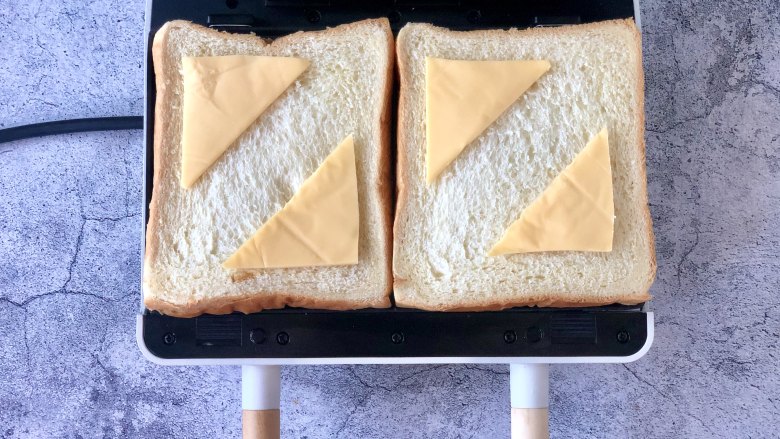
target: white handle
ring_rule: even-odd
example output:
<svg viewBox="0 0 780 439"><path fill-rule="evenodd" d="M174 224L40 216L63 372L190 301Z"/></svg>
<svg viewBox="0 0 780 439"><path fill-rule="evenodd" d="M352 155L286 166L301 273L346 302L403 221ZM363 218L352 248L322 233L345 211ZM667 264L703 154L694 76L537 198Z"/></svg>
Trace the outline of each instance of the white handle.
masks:
<svg viewBox="0 0 780 439"><path fill-rule="evenodd" d="M510 364L511 426L511 439L549 439L549 364Z"/></svg>
<svg viewBox="0 0 780 439"><path fill-rule="evenodd" d="M242 366L242 427L244 439L278 439L280 435L280 366L252 366Z"/></svg>

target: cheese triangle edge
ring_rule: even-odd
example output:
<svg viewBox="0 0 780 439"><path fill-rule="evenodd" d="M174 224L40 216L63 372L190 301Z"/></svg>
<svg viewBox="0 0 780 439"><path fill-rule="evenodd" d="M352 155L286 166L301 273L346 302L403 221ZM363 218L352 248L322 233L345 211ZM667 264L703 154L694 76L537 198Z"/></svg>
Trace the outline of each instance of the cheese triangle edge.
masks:
<svg viewBox="0 0 780 439"><path fill-rule="evenodd" d="M305 180L298 190L282 209L268 220L223 263L223 268L234 269L283 268L334 265L352 265L358 263L359 225L359 211L354 142L351 135L343 140L328 156L311 176Z"/></svg>
<svg viewBox="0 0 780 439"><path fill-rule="evenodd" d="M489 251L488 256L547 251L581 251L608 252L612 250L614 230L614 200L607 128L597 133L574 159L521 214L506 230L503 236Z"/></svg>
<svg viewBox="0 0 780 439"><path fill-rule="evenodd" d="M180 185L184 188L191 188L200 178L265 110L285 92L310 65L309 61L301 58L287 57L237 55L222 56L182 57L183 96L182 101L182 132Z"/></svg>
<svg viewBox="0 0 780 439"><path fill-rule="evenodd" d="M425 97L426 101L426 149L425 153L426 183L431 184L455 160L460 153L499 117L545 73L551 68L548 60L453 60L431 57L426 57Z"/></svg>

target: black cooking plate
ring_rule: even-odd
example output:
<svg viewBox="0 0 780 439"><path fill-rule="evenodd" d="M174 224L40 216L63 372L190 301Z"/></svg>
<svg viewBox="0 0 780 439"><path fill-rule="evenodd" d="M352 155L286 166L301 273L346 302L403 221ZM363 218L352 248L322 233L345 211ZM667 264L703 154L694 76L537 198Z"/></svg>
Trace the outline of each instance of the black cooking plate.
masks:
<svg viewBox="0 0 780 439"><path fill-rule="evenodd" d="M553 309L523 307L497 312L428 312L395 307L379 310L335 311L298 309L268 310L248 315L238 314L189 318L174 318L146 310L143 315L143 340L152 354L165 359L201 358L326 358L383 357L619 357L632 355L641 349L647 338L647 315L637 306L613 305L599 308ZM150 49L154 33L168 20L182 19L232 32L253 32L261 36L273 37L301 30L315 30L369 18L388 17L395 33L407 22L425 22L460 30L561 25L633 17L633 0L473 1L430 0L426 1L389 0L360 2L340 0L197 0L183 1L157 0L150 3L146 75L146 170L145 175L146 219L152 190L155 80Z"/></svg>

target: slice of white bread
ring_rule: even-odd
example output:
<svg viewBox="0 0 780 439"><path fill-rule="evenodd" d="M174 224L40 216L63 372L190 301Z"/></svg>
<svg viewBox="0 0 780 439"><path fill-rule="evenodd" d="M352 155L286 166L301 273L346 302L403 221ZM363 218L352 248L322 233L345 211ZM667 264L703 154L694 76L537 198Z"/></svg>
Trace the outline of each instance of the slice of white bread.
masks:
<svg viewBox="0 0 780 439"><path fill-rule="evenodd" d="M397 183L398 196L394 230L394 292L397 305L435 310L487 310L526 305L545 306L587 306L616 303L635 304L649 299L648 291L656 271L654 244L647 198L644 149L643 82L640 35L631 19L557 28L455 32L425 24L409 24L398 34L397 51L400 80ZM429 185L425 182L425 57L471 60L549 60L553 67L457 157L435 182ZM488 252L520 214L581 151L592 136L607 126L612 166L615 215L613 251L609 252L548 252L488 257Z"/></svg>
<svg viewBox="0 0 780 439"><path fill-rule="evenodd" d="M186 317L206 313L251 312L288 305L312 308L347 309L389 306L391 285L391 231L392 189L390 175L389 115L394 56L393 37L386 19L360 21L319 32L300 32L268 42L256 36L222 33L182 21L168 22L156 33L152 47L157 89L154 135L154 184L147 230L143 280L144 306L170 315ZM344 138L351 134L354 138L359 202L359 261L357 265L249 270L227 270L221 264L267 220L280 209ZM190 189L181 189L182 84L181 57L231 55L296 56L311 61L309 68L262 114Z"/></svg>

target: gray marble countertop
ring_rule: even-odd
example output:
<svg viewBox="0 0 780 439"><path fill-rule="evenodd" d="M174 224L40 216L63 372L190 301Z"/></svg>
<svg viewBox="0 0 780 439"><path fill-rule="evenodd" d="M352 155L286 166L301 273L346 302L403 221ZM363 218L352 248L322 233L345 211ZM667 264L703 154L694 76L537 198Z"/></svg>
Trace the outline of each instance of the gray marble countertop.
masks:
<svg viewBox="0 0 780 439"><path fill-rule="evenodd" d="M647 356L629 365L553 365L551 375L551 429L553 437L591 438L610 437L776 437L780 408L780 377L778 366L780 323L780 7L776 1L656 0L643 2L648 181L658 255L658 276L652 290L657 321L655 344ZM142 132L136 131L60 135L0 145L0 438L70 437L240 437L240 373L237 367L159 367L143 359L135 344L134 328L139 299ZM0 127L64 118L142 114L143 4L141 0L33 2L0 1ZM506 366L422 365L283 367L282 431L288 438L379 437L509 437L508 370Z"/></svg>

